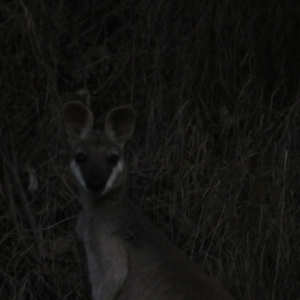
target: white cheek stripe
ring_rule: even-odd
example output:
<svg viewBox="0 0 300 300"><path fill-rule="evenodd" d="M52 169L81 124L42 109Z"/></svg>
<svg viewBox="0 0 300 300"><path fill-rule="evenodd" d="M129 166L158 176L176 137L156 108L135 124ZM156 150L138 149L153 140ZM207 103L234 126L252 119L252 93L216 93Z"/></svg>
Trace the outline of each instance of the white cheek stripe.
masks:
<svg viewBox="0 0 300 300"><path fill-rule="evenodd" d="M113 168L111 175L108 180L106 184L105 188L101 195L103 196L111 188L115 181L118 177L119 175L123 170L123 162L121 161L119 161L117 165Z"/></svg>
<svg viewBox="0 0 300 300"><path fill-rule="evenodd" d="M83 178L81 173L80 168L73 159L70 164L70 167L71 171L75 177L78 181L81 186L86 190L87 190L86 184Z"/></svg>

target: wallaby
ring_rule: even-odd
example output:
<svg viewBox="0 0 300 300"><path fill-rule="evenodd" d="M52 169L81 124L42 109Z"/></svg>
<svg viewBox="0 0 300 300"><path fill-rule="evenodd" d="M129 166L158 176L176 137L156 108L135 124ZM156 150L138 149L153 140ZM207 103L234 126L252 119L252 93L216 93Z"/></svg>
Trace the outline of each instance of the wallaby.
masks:
<svg viewBox="0 0 300 300"><path fill-rule="evenodd" d="M92 130L93 124L93 114L85 105L77 101L72 101L65 104L64 109L64 118L67 132L71 141L73 152L71 158L70 168L78 185L81 203L83 208L77 220L76 231L86 250L93 300L205 300L228 300L233 299L224 288L212 278L202 273L196 266L153 226L132 202L128 198L126 186L126 165L123 154L124 143L131 137L135 126L135 113L133 109L127 106L114 108L106 117L104 132Z"/></svg>

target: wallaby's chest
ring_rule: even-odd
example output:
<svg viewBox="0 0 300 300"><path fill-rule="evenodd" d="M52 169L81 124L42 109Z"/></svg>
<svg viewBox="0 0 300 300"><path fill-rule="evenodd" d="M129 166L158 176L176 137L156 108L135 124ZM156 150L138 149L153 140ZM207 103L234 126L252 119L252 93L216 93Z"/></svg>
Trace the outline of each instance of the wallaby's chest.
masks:
<svg viewBox="0 0 300 300"><path fill-rule="evenodd" d="M139 232L141 229L135 215L126 216L126 213L122 207L104 207L101 209L97 209L96 213L88 213L84 210L81 211L78 216L76 228L76 232L79 238L84 244L84 245L90 249L96 248L98 252L104 247L109 247L110 240L113 240L115 245L116 241L123 243L131 243L141 235Z"/></svg>

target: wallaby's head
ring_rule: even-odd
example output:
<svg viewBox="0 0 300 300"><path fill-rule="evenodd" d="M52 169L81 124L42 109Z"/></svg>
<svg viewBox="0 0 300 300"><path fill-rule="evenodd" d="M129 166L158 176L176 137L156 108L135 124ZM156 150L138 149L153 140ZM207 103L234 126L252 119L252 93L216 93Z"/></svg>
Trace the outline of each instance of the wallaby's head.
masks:
<svg viewBox="0 0 300 300"><path fill-rule="evenodd" d="M123 184L126 176L126 167L122 153L124 144L131 136L133 132L135 124L135 113L133 109L129 107L118 107L109 112L106 118L104 132L96 131L92 130L94 118L92 113L88 107L78 101L72 101L66 103L64 107L64 119L67 133L70 139L72 146L72 154L70 166L72 172L81 189L92 195L101 196L118 187Z"/></svg>

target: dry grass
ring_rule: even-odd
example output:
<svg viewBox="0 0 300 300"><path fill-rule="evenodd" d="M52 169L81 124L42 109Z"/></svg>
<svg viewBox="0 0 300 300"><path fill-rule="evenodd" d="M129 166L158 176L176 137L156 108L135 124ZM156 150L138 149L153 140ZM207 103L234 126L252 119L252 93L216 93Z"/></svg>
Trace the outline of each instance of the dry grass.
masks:
<svg viewBox="0 0 300 300"><path fill-rule="evenodd" d="M1 299L86 299L90 296L84 252L74 233L74 226L79 208L68 171L68 149L61 120L62 103L75 97L89 103L97 116L96 125L101 127L105 113L117 105L131 104L139 114L134 138L126 147L130 172L128 179L131 197L163 232L200 266L226 286L237 299L298 299L300 292L300 263L299 146L299 133L300 5L292 6L292 1L220 1L80 1L31 1L1 1L0 47L2 74L0 78L1 153L0 226L0 291ZM90 96L73 95L82 88L89 91ZM27 185L38 180L38 188L30 192Z"/></svg>

